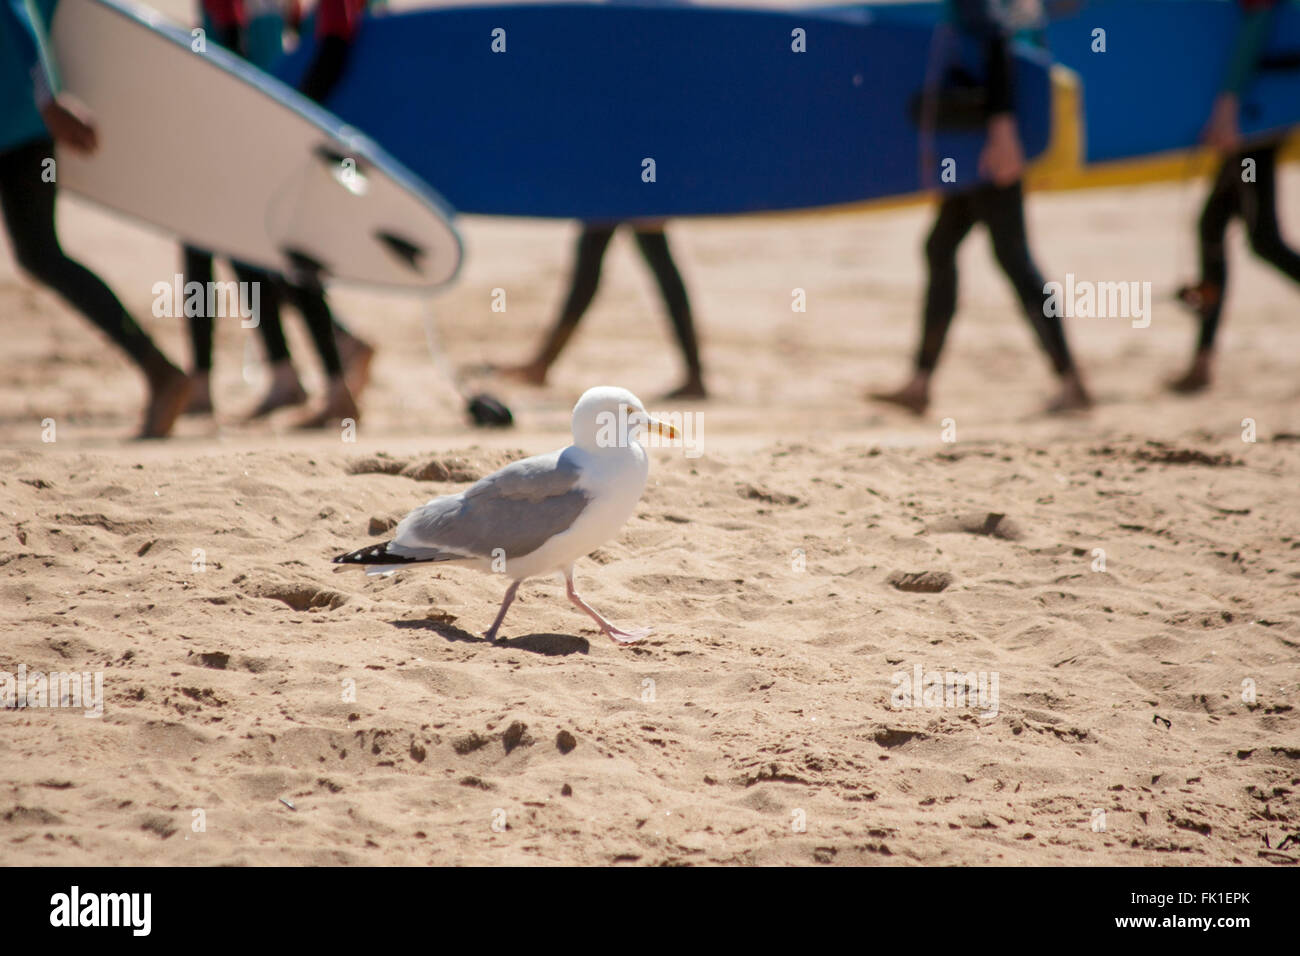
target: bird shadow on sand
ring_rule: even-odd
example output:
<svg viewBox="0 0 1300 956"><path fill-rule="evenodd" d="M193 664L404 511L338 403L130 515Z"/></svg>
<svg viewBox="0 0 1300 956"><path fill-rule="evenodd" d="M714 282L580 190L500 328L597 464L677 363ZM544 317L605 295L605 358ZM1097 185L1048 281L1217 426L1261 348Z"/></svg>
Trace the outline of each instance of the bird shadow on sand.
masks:
<svg viewBox="0 0 1300 956"><path fill-rule="evenodd" d="M591 645L587 639L572 635L549 633L538 633L489 642L480 635L474 634L447 622L426 619L422 620L396 620L388 622L395 627L404 629L430 631L450 642L469 642L500 650L520 650L547 656L565 656L577 653L588 654Z"/></svg>

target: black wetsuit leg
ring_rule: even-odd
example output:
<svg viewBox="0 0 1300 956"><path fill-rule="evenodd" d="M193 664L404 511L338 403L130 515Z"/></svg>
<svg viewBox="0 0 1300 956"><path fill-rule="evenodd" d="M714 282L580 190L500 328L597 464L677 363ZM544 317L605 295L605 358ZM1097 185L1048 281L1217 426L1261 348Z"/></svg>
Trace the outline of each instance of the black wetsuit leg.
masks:
<svg viewBox="0 0 1300 956"><path fill-rule="evenodd" d="M325 298L324 290L319 280L313 277L302 277L295 281L285 280L284 290L288 299L302 315L328 376L333 378L342 375L342 367L336 340L334 334L332 313Z"/></svg>
<svg viewBox="0 0 1300 956"><path fill-rule="evenodd" d="M980 188L974 195L976 214L987 225L998 264L1011 283L1040 344L1058 375L1063 375L1074 368L1060 316L1046 314L1049 295L1045 290L1044 280L1033 259L1029 248L1024 213L1022 185L1019 181L1006 187L989 185Z"/></svg>
<svg viewBox="0 0 1300 956"><path fill-rule="evenodd" d="M1300 254L1288 246L1281 234L1277 216L1276 160L1281 143L1274 142L1253 150L1244 151L1242 155L1256 160L1255 183L1241 183L1241 214L1246 226L1251 247L1256 254L1294 281L1300 282Z"/></svg>
<svg viewBox="0 0 1300 956"><path fill-rule="evenodd" d="M308 277L301 280L286 280L285 288L289 299L301 312L327 372L332 377L341 375L341 363L334 331L335 326L346 332L334 319L325 298L323 287L317 277ZM327 36L322 38L304 77L299 85L299 90L311 100L321 104L327 99L346 69L351 53L350 40L336 36Z"/></svg>
<svg viewBox="0 0 1300 956"><path fill-rule="evenodd" d="M666 235L662 230L644 231L636 230L635 235L639 248L654 274L669 313L678 342L690 376L698 379L702 373L697 339L688 295L671 253Z"/></svg>
<svg viewBox="0 0 1300 956"><path fill-rule="evenodd" d="M213 338L213 317L206 315L206 310L200 314L186 317L192 352L194 370L201 372L210 372L212 368ZM187 245L183 247L182 266L182 289L191 282L197 282L206 290L213 279L214 269L212 253Z"/></svg>
<svg viewBox="0 0 1300 956"><path fill-rule="evenodd" d="M231 265L240 283L257 284L259 308L257 315L259 332L263 340L269 363L276 364L290 359L290 354L282 324L281 311L283 292L280 280L274 275L263 270L238 261L232 261Z"/></svg>
<svg viewBox="0 0 1300 956"><path fill-rule="evenodd" d="M348 39L331 35L322 38L304 77L299 85L299 91L315 102L323 104L343 74L350 58L351 45Z"/></svg>
<svg viewBox="0 0 1300 956"><path fill-rule="evenodd" d="M243 263L232 261L231 265L238 281L247 285L256 285L258 292L257 326L265 345L269 362L273 364L288 360L290 356L280 317L280 290L278 281L269 273ZM188 325L196 370L210 372L212 367L214 328L213 318L205 315L188 317ZM214 272L213 257L207 251L185 246L183 282L209 283L213 280Z"/></svg>
<svg viewBox="0 0 1300 956"><path fill-rule="evenodd" d="M575 259L570 276L570 285L560 314L547 336L537 361L548 367L560 355L593 300L599 285L603 258L618 224L585 224L577 243Z"/></svg>
<svg viewBox="0 0 1300 956"><path fill-rule="evenodd" d="M1200 313L1201 325L1197 348L1202 351L1212 349L1216 338L1226 290L1227 270L1225 245L1227 228L1232 218L1241 211L1239 186L1240 156L1230 156L1225 158L1216 176L1198 223L1199 254L1202 285L1210 290Z"/></svg>
<svg viewBox="0 0 1300 956"><path fill-rule="evenodd" d="M925 246L928 274L922 338L916 361L917 370L928 373L934 372L956 309L958 276L956 258L958 248L976 222L971 195L959 194L943 199Z"/></svg>
<svg viewBox="0 0 1300 956"><path fill-rule="evenodd" d="M54 147L50 140L37 140L0 153L0 205L18 264L36 280L52 289L103 331L147 373L157 374L172 368L171 364L127 312L114 294L100 278L63 252L57 237L55 214L56 183L42 181L43 161L53 155Z"/></svg>
<svg viewBox="0 0 1300 956"><path fill-rule="evenodd" d="M1200 313L1201 325L1197 350L1208 351L1215 346L1226 292L1227 272L1225 241L1227 226L1234 215L1240 215L1244 222L1253 252L1295 281L1300 282L1300 255L1286 243L1281 233L1277 217L1276 157L1281 144L1273 141L1225 157L1206 201L1199 223L1201 282L1211 291ZM1243 160L1250 158L1255 161L1254 182L1243 181Z"/></svg>
<svg viewBox="0 0 1300 956"><path fill-rule="evenodd" d="M975 223L982 222L988 227L998 264L1011 282L1024 312L1055 371L1062 375L1074 367L1059 317L1046 316L1044 281L1030 254L1023 211L1023 196L1020 182L1006 187L988 185L944 199L925 247L929 276L925 308L923 336L916 363L919 371L932 372L937 364L956 308L957 288L956 252Z"/></svg>
<svg viewBox="0 0 1300 956"><path fill-rule="evenodd" d="M604 255L617 226L590 226L585 227L578 240L576 256L568 294L562 312L562 319L576 324L589 308L598 288Z"/></svg>

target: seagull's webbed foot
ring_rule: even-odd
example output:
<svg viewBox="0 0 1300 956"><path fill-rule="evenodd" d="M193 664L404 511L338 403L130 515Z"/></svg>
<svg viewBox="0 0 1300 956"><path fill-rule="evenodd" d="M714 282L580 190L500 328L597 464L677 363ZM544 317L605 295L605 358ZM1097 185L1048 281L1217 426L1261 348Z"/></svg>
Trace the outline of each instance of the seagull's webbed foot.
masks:
<svg viewBox="0 0 1300 956"><path fill-rule="evenodd" d="M651 628L640 628L628 631L618 628L604 618L578 595L574 586L571 573L565 572L567 594L573 604L593 619L598 625L601 631L617 644L621 646L636 642L652 633Z"/></svg>
<svg viewBox="0 0 1300 956"><path fill-rule="evenodd" d="M635 629L627 631L611 626L607 629L601 628L616 644L623 645L633 643L647 637L653 633L653 628L648 627Z"/></svg>

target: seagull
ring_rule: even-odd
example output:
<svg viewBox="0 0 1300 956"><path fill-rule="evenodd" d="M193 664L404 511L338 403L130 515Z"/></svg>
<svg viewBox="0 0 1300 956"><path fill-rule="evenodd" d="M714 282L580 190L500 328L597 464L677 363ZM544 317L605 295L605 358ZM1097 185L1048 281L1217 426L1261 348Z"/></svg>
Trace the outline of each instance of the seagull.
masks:
<svg viewBox="0 0 1300 956"><path fill-rule="evenodd" d="M497 616L484 637L493 642L523 579L556 572L563 574L569 600L597 623L601 631L618 644L629 644L650 634L650 628L625 631L608 622L575 591L573 563L615 536L637 507L647 481L649 460L639 436L651 431L669 439L680 437L676 428L649 415L638 398L623 388L604 386L587 389L574 407L572 417L573 444L561 450L513 462L459 493L435 498L400 521L393 539L334 557L333 564L363 567L368 575L388 574L416 565L455 564L504 574L511 579Z"/></svg>

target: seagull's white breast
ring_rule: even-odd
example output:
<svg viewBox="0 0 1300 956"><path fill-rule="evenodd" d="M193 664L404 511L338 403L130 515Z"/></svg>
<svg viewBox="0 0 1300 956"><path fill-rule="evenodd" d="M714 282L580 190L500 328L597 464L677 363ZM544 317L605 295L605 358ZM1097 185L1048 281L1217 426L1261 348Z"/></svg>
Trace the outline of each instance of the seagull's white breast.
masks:
<svg viewBox="0 0 1300 956"><path fill-rule="evenodd" d="M580 486L591 498L572 526L565 532L550 539L535 551L508 561L507 576L516 579L562 570L615 537L634 512L646 486L649 462L645 451L639 442L632 441L627 447L595 454L582 452Z"/></svg>

